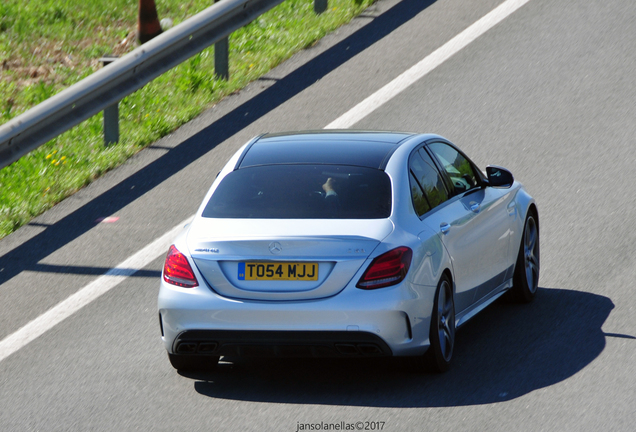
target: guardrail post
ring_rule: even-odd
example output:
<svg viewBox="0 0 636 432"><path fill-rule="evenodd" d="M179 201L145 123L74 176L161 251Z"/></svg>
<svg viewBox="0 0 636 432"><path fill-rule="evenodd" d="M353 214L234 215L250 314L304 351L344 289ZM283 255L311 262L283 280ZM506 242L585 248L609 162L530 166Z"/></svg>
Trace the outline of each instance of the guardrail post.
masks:
<svg viewBox="0 0 636 432"><path fill-rule="evenodd" d="M328 0L314 0L314 9L315 13L319 14L324 12L327 10L328 4Z"/></svg>
<svg viewBox="0 0 636 432"><path fill-rule="evenodd" d="M119 142L118 101L112 105L104 109L103 114L104 136L104 144L107 145ZM105 56L99 59L103 66L104 67L118 59L118 57L110 56Z"/></svg>
<svg viewBox="0 0 636 432"><path fill-rule="evenodd" d="M215 43L215 75L220 78L225 80L229 80L229 37L227 37L222 39ZM222 0L215 0L215 4L216 3Z"/></svg>
<svg viewBox="0 0 636 432"><path fill-rule="evenodd" d="M215 75L220 78L227 80L229 79L229 38L227 37L215 43Z"/></svg>

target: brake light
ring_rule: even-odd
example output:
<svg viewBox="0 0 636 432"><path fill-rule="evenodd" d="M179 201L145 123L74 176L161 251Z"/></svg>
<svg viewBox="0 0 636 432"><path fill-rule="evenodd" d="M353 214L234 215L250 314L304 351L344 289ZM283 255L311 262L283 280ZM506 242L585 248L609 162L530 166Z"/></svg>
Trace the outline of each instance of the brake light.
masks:
<svg viewBox="0 0 636 432"><path fill-rule="evenodd" d="M362 289L375 289L394 285L402 281L407 275L410 265L412 257L412 251L409 247L402 246L387 252L375 258L371 263L356 286Z"/></svg>
<svg viewBox="0 0 636 432"><path fill-rule="evenodd" d="M181 287L190 288L198 286L198 282L190 265L186 257L173 245L170 248L165 261L163 272L163 278L165 282Z"/></svg>

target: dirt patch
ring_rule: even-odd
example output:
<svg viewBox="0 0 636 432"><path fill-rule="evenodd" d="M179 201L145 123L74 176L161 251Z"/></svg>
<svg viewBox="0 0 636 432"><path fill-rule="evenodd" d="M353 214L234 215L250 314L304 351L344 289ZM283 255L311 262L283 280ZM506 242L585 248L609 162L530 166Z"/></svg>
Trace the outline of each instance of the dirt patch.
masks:
<svg viewBox="0 0 636 432"><path fill-rule="evenodd" d="M14 82L18 89L40 82L56 85L63 83L72 75L82 74L87 70L97 71L101 66L98 58L88 58L82 56L82 52L97 44L112 46L111 50L105 49L103 55L113 55L121 57L136 47L136 31L130 30L126 37L113 43L112 37L102 36L95 39L85 39L73 45L75 55L67 52L64 44L57 41L42 40L34 43L34 47L21 56L14 54L9 58L2 60L0 67L0 80ZM109 29L103 28L95 28L95 35L106 35Z"/></svg>
<svg viewBox="0 0 636 432"><path fill-rule="evenodd" d="M136 31L131 31L126 37L116 44L114 48L112 54L116 56L121 56L133 50L136 46L137 41L136 36Z"/></svg>

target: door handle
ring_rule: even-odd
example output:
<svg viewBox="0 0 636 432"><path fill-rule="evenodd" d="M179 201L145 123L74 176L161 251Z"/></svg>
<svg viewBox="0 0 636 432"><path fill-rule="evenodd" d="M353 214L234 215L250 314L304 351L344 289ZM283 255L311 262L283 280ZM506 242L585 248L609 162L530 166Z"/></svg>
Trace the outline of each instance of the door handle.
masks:
<svg viewBox="0 0 636 432"><path fill-rule="evenodd" d="M510 216L516 216L517 212L516 206L514 202L510 204L509 204L507 208L508 214Z"/></svg>
<svg viewBox="0 0 636 432"><path fill-rule="evenodd" d="M444 222L440 224L440 229L443 234L447 234L449 231L451 227L451 225L447 223Z"/></svg>
<svg viewBox="0 0 636 432"><path fill-rule="evenodd" d="M480 205L477 203L473 203L475 204L471 204L470 207L471 211L475 213L479 213L480 209Z"/></svg>

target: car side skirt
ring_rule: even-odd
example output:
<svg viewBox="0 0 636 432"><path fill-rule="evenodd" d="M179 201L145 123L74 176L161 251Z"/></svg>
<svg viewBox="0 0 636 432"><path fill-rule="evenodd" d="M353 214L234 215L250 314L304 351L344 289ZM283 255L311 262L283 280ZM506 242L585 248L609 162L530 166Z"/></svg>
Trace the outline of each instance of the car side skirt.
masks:
<svg viewBox="0 0 636 432"><path fill-rule="evenodd" d="M504 294L508 290L512 287L512 277L500 285L488 295L467 309L456 315L456 327L458 328L464 324Z"/></svg>

